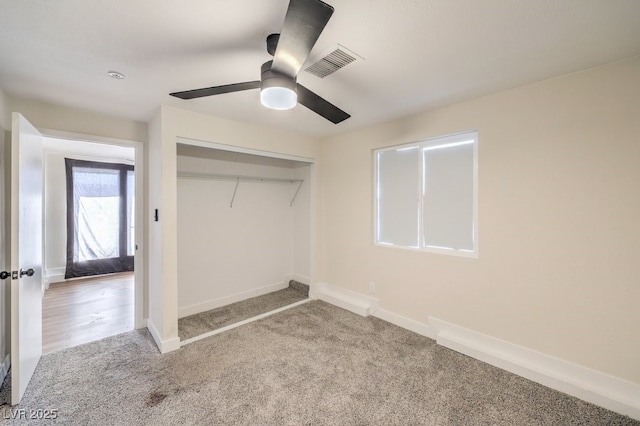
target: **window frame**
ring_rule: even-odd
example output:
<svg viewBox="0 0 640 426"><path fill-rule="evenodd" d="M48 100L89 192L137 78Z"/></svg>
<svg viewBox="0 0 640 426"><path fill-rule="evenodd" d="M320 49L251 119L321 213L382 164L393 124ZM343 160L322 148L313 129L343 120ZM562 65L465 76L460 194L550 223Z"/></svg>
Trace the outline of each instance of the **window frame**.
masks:
<svg viewBox="0 0 640 426"><path fill-rule="evenodd" d="M67 235L66 258L65 279L84 277L98 275L133 271L135 253L128 254L127 238L135 236L130 233L127 220L129 208L136 204L130 205L127 189L128 183L128 172L133 172L133 178L136 178L134 165L128 164L92 161L69 158L65 158L66 184L66 213ZM120 255L117 257L86 260L82 261L74 259L74 253L76 249L77 239L75 224L77 211L76 212L73 174L75 168L106 170L114 170L118 172L119 176L121 202L119 212L119 223L120 227L119 240L119 249Z"/></svg>
<svg viewBox="0 0 640 426"><path fill-rule="evenodd" d="M372 150L373 180L372 188L373 214L373 245L383 247L438 254L476 259L479 257L478 220L478 149L479 139L477 129L458 133L434 137L412 142L380 148ZM439 247L425 245L423 228L424 214L424 148L460 143L473 139L473 197L472 203L473 207L473 251ZM407 149L418 148L420 152L418 156L419 166L418 203L418 222L417 226L418 238L418 247L405 246L379 241L380 236L379 211L379 153Z"/></svg>

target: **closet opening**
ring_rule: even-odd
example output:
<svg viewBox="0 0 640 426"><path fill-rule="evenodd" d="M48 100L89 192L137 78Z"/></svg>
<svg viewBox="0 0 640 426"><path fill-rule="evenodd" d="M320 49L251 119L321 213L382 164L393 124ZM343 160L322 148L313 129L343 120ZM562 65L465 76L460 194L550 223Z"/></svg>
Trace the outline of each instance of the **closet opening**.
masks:
<svg viewBox="0 0 640 426"><path fill-rule="evenodd" d="M312 230L314 203L314 160L243 149L239 153L231 147L181 139L177 143L177 172L178 332L182 345L308 301L313 272L314 237Z"/></svg>

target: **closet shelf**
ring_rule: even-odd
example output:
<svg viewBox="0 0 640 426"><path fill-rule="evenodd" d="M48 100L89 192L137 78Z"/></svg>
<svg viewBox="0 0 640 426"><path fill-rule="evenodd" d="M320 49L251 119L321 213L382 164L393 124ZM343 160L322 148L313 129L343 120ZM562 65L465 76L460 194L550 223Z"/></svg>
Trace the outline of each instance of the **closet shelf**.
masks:
<svg viewBox="0 0 640 426"><path fill-rule="evenodd" d="M177 176L184 179L193 179L216 180L230 180L235 181L239 180L244 181L258 181L268 183L298 183L304 180L296 179L278 178L254 176L238 175L218 174L194 172L178 171Z"/></svg>
<svg viewBox="0 0 640 426"><path fill-rule="evenodd" d="M273 183L298 184L296 191L291 200L290 206L292 206L304 181L305 180L299 179L276 178L270 177L251 176L241 175L218 174L194 172L178 171L176 176L180 179L214 180L222 180L235 181L236 184L230 204L232 208L240 181L253 182Z"/></svg>

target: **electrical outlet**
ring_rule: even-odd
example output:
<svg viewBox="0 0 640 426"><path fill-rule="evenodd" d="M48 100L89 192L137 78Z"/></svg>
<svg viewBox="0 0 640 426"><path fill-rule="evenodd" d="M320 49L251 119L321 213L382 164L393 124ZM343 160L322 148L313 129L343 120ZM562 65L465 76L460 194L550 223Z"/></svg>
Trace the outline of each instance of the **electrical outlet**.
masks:
<svg viewBox="0 0 640 426"><path fill-rule="evenodd" d="M374 294L376 293L376 286L374 282L369 282L369 293Z"/></svg>

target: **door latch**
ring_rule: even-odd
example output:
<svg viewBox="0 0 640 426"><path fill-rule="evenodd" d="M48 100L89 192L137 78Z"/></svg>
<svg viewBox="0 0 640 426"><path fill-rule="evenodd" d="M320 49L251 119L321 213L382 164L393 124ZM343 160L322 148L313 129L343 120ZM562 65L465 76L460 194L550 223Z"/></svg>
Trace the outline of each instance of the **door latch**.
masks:
<svg viewBox="0 0 640 426"><path fill-rule="evenodd" d="M25 271L25 270L20 269L19 274L18 271L12 271L11 273L7 271L1 271L0 274L0 280L3 280L11 276L12 281L13 280L18 279L18 277L22 278L25 274L29 277L33 276L35 274L35 270L32 268L30 268Z"/></svg>
<svg viewBox="0 0 640 426"><path fill-rule="evenodd" d="M30 268L25 271L21 269L20 270L20 278L21 278L25 275L27 275L29 277L33 276L35 272L33 268Z"/></svg>

